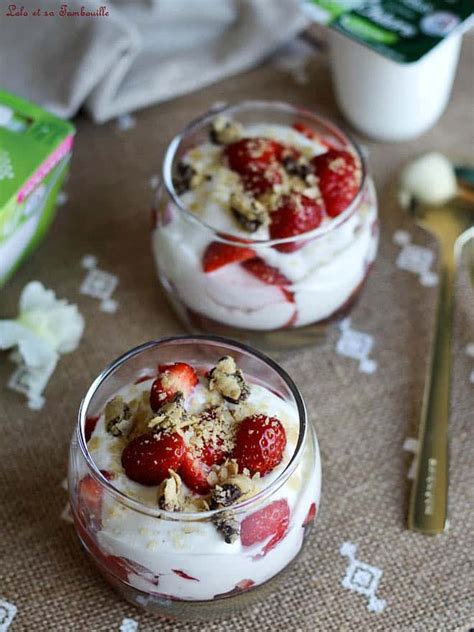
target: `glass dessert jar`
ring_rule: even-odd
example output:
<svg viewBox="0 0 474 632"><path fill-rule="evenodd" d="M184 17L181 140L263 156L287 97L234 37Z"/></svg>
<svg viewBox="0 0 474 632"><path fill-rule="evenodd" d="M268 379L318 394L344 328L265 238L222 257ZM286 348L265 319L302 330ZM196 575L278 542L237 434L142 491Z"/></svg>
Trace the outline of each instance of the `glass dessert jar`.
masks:
<svg viewBox="0 0 474 632"><path fill-rule="evenodd" d="M267 356L242 344L218 337L180 336L150 342L131 350L114 362L95 379L82 402L70 449L69 490L76 531L85 549L103 575L124 598L152 613L188 619L228 616L264 598L273 589L278 578L301 551L319 507L321 480L320 456L316 434L307 417L301 394L287 373ZM206 457L210 448L229 452L222 458L207 460L203 470L192 469L186 459L205 454L196 450L196 438L206 439ZM182 448L153 453L150 461L150 447L160 447L162 441L181 442ZM175 459L172 468L154 478L165 457ZM217 443L211 444L214 429L218 428ZM137 449L144 446L146 451L137 459Z"/></svg>
<svg viewBox="0 0 474 632"><path fill-rule="evenodd" d="M253 343L277 348L304 345L325 332L332 321L344 316L357 299L376 255L378 240L377 202L373 183L360 150L342 131L313 113L283 103L250 101L209 113L193 122L171 142L165 156L161 184L158 188L154 213L152 245L159 277L169 299L188 330L199 333L217 333Z"/></svg>

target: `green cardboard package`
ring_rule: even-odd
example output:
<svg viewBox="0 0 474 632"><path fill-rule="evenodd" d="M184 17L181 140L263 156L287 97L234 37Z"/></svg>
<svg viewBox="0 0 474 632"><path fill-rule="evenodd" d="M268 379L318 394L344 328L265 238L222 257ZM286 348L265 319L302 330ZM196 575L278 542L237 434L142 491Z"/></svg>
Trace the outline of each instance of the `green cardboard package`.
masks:
<svg viewBox="0 0 474 632"><path fill-rule="evenodd" d="M71 124L49 113L40 107L9 93L0 91L0 289L23 260L35 247L44 235L54 216L58 194L68 172L75 130Z"/></svg>

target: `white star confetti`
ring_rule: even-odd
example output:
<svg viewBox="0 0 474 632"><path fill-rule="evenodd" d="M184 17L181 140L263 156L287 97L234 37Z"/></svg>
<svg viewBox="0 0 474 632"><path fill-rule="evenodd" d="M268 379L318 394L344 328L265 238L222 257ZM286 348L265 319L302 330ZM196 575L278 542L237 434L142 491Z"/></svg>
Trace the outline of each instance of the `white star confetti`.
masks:
<svg viewBox="0 0 474 632"><path fill-rule="evenodd" d="M422 285L429 287L437 285L438 281L438 275L430 270L435 258L434 254L430 249L417 245L411 243L411 237L407 231L397 230L393 236L393 242L402 248L396 260L396 266L401 269L417 274Z"/></svg>
<svg viewBox="0 0 474 632"><path fill-rule="evenodd" d="M370 374L375 372L377 368L377 362L370 358L369 356L374 344L374 339L369 334L357 331L351 328L350 323L350 318L345 318L339 325L341 331L341 335L337 343L336 352L341 355L358 360L359 360L359 370L364 373Z"/></svg>
<svg viewBox="0 0 474 632"><path fill-rule="evenodd" d="M133 619L129 618L124 618L122 621L119 631L120 632L135 632L137 631L139 626L138 622Z"/></svg>
<svg viewBox="0 0 474 632"><path fill-rule="evenodd" d="M341 584L345 588L363 595L368 599L367 609L371 612L380 613L386 608L386 601L377 597L376 592L383 573L381 569L360 561L356 559L357 547L350 542L344 542L340 549L340 554L349 560L345 576L342 580Z"/></svg>
<svg viewBox="0 0 474 632"><path fill-rule="evenodd" d="M57 196L57 204L60 206L62 206L67 203L68 199L68 195L64 191L60 191Z"/></svg>
<svg viewBox="0 0 474 632"><path fill-rule="evenodd" d="M71 510L71 507L69 502L67 502L63 510L60 515L60 518L64 521L70 524L73 524L73 518ZM61 487L65 490L68 491L68 482L66 477L61 483Z"/></svg>
<svg viewBox="0 0 474 632"><path fill-rule="evenodd" d="M160 182L160 178L158 175L154 174L149 179L149 187L153 190L157 190L159 186Z"/></svg>
<svg viewBox="0 0 474 632"><path fill-rule="evenodd" d="M471 358L474 358L474 343L470 343L466 346L465 351L466 355ZM469 379L470 382L474 384L474 369L473 369L470 374Z"/></svg>
<svg viewBox="0 0 474 632"><path fill-rule="evenodd" d="M0 599L0 632L6 632L10 626L17 612L17 607L13 604L4 600Z"/></svg>
<svg viewBox="0 0 474 632"><path fill-rule="evenodd" d="M119 282L118 277L97 267L97 258L92 255L85 255L82 260L82 267L88 271L79 289L80 293L100 300L100 310L107 313L114 313L118 307L118 302L111 297Z"/></svg>
<svg viewBox="0 0 474 632"><path fill-rule="evenodd" d="M132 115L127 113L119 116L116 120L116 124L119 131L128 131L136 126L136 118Z"/></svg>
<svg viewBox="0 0 474 632"><path fill-rule="evenodd" d="M414 480L415 478L417 463L417 456L419 449L419 440L414 438L406 438L403 446L403 450L412 453L414 456L410 467L407 473L407 478L410 480Z"/></svg>

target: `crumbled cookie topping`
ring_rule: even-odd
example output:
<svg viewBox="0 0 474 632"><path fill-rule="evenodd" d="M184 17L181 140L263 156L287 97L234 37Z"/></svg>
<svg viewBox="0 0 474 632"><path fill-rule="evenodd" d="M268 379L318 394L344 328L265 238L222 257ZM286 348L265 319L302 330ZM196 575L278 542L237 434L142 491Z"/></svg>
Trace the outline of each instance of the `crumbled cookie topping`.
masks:
<svg viewBox="0 0 474 632"><path fill-rule="evenodd" d="M252 481L248 476L235 474L237 475L230 476L222 485L216 484L211 495L210 506L211 509L216 509L230 506L240 500L250 497L254 491L255 487Z"/></svg>
<svg viewBox="0 0 474 632"><path fill-rule="evenodd" d="M125 435L125 436L131 431L133 424L132 412L129 405L125 402L121 396L117 396L108 402L105 408L105 418L106 428L108 432L117 437Z"/></svg>
<svg viewBox="0 0 474 632"><path fill-rule="evenodd" d="M209 375L209 389L218 391L226 401L236 404L246 400L250 392L250 388L245 381L242 371L237 366L233 358L229 356L224 356L211 371Z"/></svg>
<svg viewBox="0 0 474 632"><path fill-rule="evenodd" d="M287 155L283 157L283 165L286 171L289 175L296 176L304 180L309 176L314 174L314 170L310 162L303 156L296 158L291 155Z"/></svg>
<svg viewBox="0 0 474 632"><path fill-rule="evenodd" d="M180 195L184 193L190 189L193 178L197 175L196 171L190 164L179 161L176 168L176 173L173 179L173 185L175 189L177 194Z"/></svg>
<svg viewBox="0 0 474 632"><path fill-rule="evenodd" d="M212 520L216 528L222 535L226 543L231 544L237 540L240 534L240 527L238 522L235 518L232 512L226 512L216 515Z"/></svg>
<svg viewBox="0 0 474 632"><path fill-rule="evenodd" d="M158 506L165 511L182 511L184 506L184 498L182 490L182 484L180 476L172 470L169 470L170 476L163 481L159 486L157 494Z"/></svg>
<svg viewBox="0 0 474 632"><path fill-rule="evenodd" d="M212 123L210 134L210 139L213 144L224 145L229 144L241 138L243 131L242 125L237 122L223 116L217 116Z"/></svg>
<svg viewBox="0 0 474 632"><path fill-rule="evenodd" d="M192 420L193 428L184 436L188 444L199 451L205 445L218 445L223 451L228 452L232 450L234 443L236 421L230 411L223 405L216 406L212 406L204 410L198 415L192 416Z"/></svg>
<svg viewBox="0 0 474 632"><path fill-rule="evenodd" d="M157 429L173 432L178 432L183 428L197 422L197 419L192 419L187 413L184 407L184 396L180 391L172 401L165 404L161 407L159 411L148 423L148 428Z"/></svg>
<svg viewBox="0 0 474 632"><path fill-rule="evenodd" d="M149 432L148 423L153 416L149 401L149 393L145 390L138 399L137 398L128 403L129 408L132 410L132 421L133 423L132 428L127 438L131 441L140 435Z"/></svg>
<svg viewBox="0 0 474 632"><path fill-rule="evenodd" d="M250 232L255 232L259 227L269 224L269 215L267 210L262 203L243 192L233 192L230 197L229 205L230 209L239 225Z"/></svg>

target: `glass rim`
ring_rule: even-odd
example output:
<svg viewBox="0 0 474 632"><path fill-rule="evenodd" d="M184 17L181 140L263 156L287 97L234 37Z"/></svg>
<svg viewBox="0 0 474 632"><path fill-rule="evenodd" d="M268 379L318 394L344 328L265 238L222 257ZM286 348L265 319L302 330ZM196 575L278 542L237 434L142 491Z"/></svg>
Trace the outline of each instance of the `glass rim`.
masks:
<svg viewBox="0 0 474 632"><path fill-rule="evenodd" d="M179 335L158 338L134 347L117 358L111 363L97 376L89 387L80 405L76 427L76 433L79 446L88 467L89 472L97 482L123 504L132 509L142 514L177 521L187 521L206 520L222 513L231 511L236 514L242 513L250 507L263 501L274 493L290 478L297 466L307 437L308 419L303 398L298 388L288 373L267 355L248 345L225 337L209 335ZM134 499L115 487L101 472L90 455L85 438L85 425L89 405L98 389L116 369L132 358L143 352L167 343L180 342L205 342L214 343L236 348L257 358L265 363L280 376L288 387L295 401L299 420L299 428L298 439L293 454L282 472L266 487L253 496L241 502L228 507L199 512L175 512L152 507Z"/></svg>
<svg viewBox="0 0 474 632"><path fill-rule="evenodd" d="M359 206L367 180L368 174L366 159L359 146L349 134L318 113L310 110L281 101L251 100L245 100L232 104L227 103L210 109L187 124L169 143L165 153L162 169L162 181L168 195L179 210L183 212L190 220L212 232L218 240L238 247L240 238L243 247L251 244L257 248L262 246L271 247L282 244L299 242L318 238L330 233L348 220ZM217 116L226 113L231 114L245 108L249 109L253 108L263 110L267 108L287 113L292 113L296 116L303 116L311 118L324 127L337 138L342 139L355 153L358 158L361 169L361 180L357 194L351 202L337 217L333 218L325 225L298 235L276 239L253 239L249 242L246 237L231 234L231 239L227 239L224 233L201 219L183 204L173 185L172 166L178 147L188 134L209 123ZM155 196L159 196L159 186Z"/></svg>

